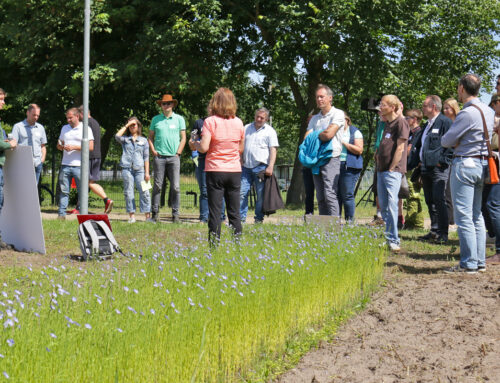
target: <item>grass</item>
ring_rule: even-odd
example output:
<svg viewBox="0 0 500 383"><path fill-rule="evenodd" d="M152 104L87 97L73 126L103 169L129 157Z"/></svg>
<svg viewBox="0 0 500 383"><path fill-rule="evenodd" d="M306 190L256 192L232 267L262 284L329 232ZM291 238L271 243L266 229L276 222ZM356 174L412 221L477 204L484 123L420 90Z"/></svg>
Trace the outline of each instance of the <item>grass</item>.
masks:
<svg viewBox="0 0 500 383"><path fill-rule="evenodd" d="M264 381L283 369L286 363L277 362L283 354L288 354L292 363L300 353L328 334L320 329L331 329L353 307L363 302L380 281L384 263L385 248L378 232L358 227L345 227L341 230L328 230L314 226L247 226L240 244L234 242L226 232L221 245L214 251L206 246L206 226L136 224L131 232L131 226L118 222L113 225L115 235L124 249L133 253L132 257L83 264L66 262L58 258L49 266L24 268L12 267L4 268L1 322L4 328L0 337L0 371L12 381L27 382L110 382L195 382ZM76 226L70 222L44 221L49 253L77 253Z"/></svg>
<svg viewBox="0 0 500 383"><path fill-rule="evenodd" d="M199 190L197 182L194 175L182 175L180 180L181 192L181 214L198 214L199 208L194 203L194 196L186 193L196 192L199 198ZM109 198L113 199L114 203L114 209L119 212L125 213L125 202L123 192L123 182L121 181L100 181L99 183L105 190ZM372 217L375 210L372 203L363 201L359 205L356 209L356 216L361 217ZM301 206L293 208L288 208L277 212L276 215L283 215L300 216L304 214L304 207ZM103 209L103 202L90 191L89 196L89 209ZM42 204L42 208L55 208L51 204L47 194ZM52 179L48 176L43 176L42 183L50 185ZM364 194L365 190L360 190L355 198L357 202L361 199ZM73 207L76 203L76 192L72 201L70 197L70 206ZM139 195L136 191L135 198L138 210ZM286 202L286 192L282 192L282 198ZM170 211L169 207L164 207L164 211ZM152 195L152 189L149 194ZM250 207L253 208L253 203ZM168 200L168 193L166 197Z"/></svg>

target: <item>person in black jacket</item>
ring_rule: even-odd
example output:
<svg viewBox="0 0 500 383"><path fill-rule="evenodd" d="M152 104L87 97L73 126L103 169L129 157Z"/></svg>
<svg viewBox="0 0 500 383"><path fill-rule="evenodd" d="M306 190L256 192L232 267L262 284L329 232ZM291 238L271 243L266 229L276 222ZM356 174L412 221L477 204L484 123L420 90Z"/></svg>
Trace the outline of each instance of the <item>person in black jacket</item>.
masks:
<svg viewBox="0 0 500 383"><path fill-rule="evenodd" d="M415 148L410 159L410 169L419 165L423 185L425 200L429 210L429 214L431 221L431 231L418 239L429 241L433 240L439 243L446 243L448 240L448 231L449 225L445 194L446 186L449 176L449 166L451 162L454 150L441 147L441 137L447 132L453 122L441 113L442 103L440 97L435 95L429 95L425 100L422 106L423 114L429 119L419 139L415 143Z"/></svg>
<svg viewBox="0 0 500 383"><path fill-rule="evenodd" d="M420 169L418 169L408 170L406 176L408 181L409 191L409 196L406 201L406 214L404 226L405 229L424 229L424 218L420 195L421 188L420 175ZM408 149L407 153L409 161L413 152L415 151L415 142L418 141L422 134L422 129L420 125L423 117L421 110L417 109L410 109L405 112L405 118L410 127L410 135L408 141Z"/></svg>

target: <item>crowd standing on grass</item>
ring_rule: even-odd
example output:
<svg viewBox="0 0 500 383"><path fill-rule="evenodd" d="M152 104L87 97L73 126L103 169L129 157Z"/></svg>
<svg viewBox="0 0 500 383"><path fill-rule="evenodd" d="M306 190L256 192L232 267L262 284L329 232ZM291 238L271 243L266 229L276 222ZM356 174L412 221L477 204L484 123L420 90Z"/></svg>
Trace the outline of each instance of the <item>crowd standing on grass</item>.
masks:
<svg viewBox="0 0 500 383"><path fill-rule="evenodd" d="M374 192L378 209L373 222L384 225L388 248L397 253L400 249L399 229L423 228L423 217L419 191L423 191L431 222L430 231L418 240L444 244L448 243L449 224L457 223L460 246L461 262L446 273L485 271L487 263L500 263L500 184L487 184L489 148L498 151L498 131L500 127L500 74L489 105L482 103L478 97L481 81L477 75L467 74L459 80L457 89L458 101L463 104L462 111L454 98L448 98L443 103L438 95L427 95L420 109L405 110L397 95L385 94L376 108L380 118L377 124L375 151ZM279 145L276 132L269 122L271 113L264 106L255 111L254 121L246 125L236 116L237 102L231 89L219 88L207 106L207 117L195 121L189 142L200 192L200 222L208 224L210 243L218 243L226 209L231 229L237 238L248 215L248 198L251 188L256 190L255 223L263 223L264 180L274 177L273 171ZM333 92L326 84L319 84L314 92L318 113L309 117L307 130L299 151L305 190L305 219L314 213L314 192L317 200L319 213L339 220L344 210L345 223L355 223L355 189L363 164L363 136L345 112L333 106ZM180 222L180 156L186 143L185 119L174 111L179 102L170 94L165 94L157 102L162 112L151 120L148 138L142 137L142 125L138 118L132 116L114 137L122 147L121 165L124 184L124 194L130 223L134 223L136 207L134 185L140 196L139 207L148 222L159 221L160 196L166 174L170 185L169 200L172 207L172 222ZM59 218L65 219L71 179L75 180L80 191L81 153L83 107L67 109L66 114L67 124L61 130L57 147L63 154L59 178L60 185ZM36 179L38 183L46 155L47 140L44 128L38 121L41 109L36 103L27 107L26 119L14 125L10 140L1 132L4 139L0 141L0 212L3 202L3 167L6 149L22 145L31 146ZM89 113L90 189L103 199L105 212L110 213L113 203L98 183L100 164L100 125ZM496 255L486 258L485 245L487 236L496 238ZM153 156L154 177L152 203L149 194L150 183L149 153ZM0 88L0 109L4 107L6 93ZM403 199L406 199L406 221L403 214ZM423 116L428 120L422 127Z"/></svg>

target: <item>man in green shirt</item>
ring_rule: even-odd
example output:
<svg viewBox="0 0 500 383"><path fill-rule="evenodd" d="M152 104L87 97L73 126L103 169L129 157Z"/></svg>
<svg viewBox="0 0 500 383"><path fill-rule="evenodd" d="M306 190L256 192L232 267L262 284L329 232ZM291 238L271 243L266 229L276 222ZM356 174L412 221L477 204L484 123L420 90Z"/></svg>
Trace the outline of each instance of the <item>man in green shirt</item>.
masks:
<svg viewBox="0 0 500 383"><path fill-rule="evenodd" d="M166 94L156 103L162 108L162 113L153 118L150 126L148 140L153 159L154 178L152 202L152 220L158 221L159 206L162 186L166 171L170 186L170 191L173 223L179 223L180 193L180 156L185 145L186 141L186 132L185 121L183 117L173 112L178 103L170 94Z"/></svg>
<svg viewBox="0 0 500 383"><path fill-rule="evenodd" d="M4 200L3 189L4 183L3 172L3 168L5 161L5 151L8 149L14 148L17 146L17 142L15 139L7 140L5 139L7 138L1 126L1 120L0 122L0 215L2 209ZM0 111L5 104L6 92L0 87ZM1 239L0 244L2 244Z"/></svg>

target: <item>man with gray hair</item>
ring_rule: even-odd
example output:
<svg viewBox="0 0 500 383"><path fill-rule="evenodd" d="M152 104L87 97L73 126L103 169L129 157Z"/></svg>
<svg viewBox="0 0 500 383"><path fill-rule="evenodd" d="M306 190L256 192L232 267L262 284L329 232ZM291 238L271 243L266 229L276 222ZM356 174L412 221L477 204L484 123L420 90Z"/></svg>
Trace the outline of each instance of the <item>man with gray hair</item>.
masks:
<svg viewBox="0 0 500 383"><path fill-rule="evenodd" d="M325 164L320 167L319 174L313 174L313 178L317 196L319 214L340 217L340 212L338 198L339 181L340 173L340 155L342 151L342 147L341 138L339 132L343 130L345 122L345 116L343 111L332 106L333 94L332 90L327 86L323 84L319 84L316 89L315 95L317 107L321 111L312 117L309 122L305 137L314 132L318 135L318 139L323 142L331 142L331 156Z"/></svg>
<svg viewBox="0 0 500 383"><path fill-rule="evenodd" d="M450 182L455 218L460 244L460 264L444 271L448 273L465 273L472 274L486 270L486 234L484 221L481 210L483 188L486 174L488 170L488 151L485 132L491 137L494 124L494 111L481 101L478 96L481 85L481 79L476 74L467 74L460 79L457 89L458 100L463 103L463 109L458 114L450 129L440 140L443 147L454 148L454 156L451 169Z"/></svg>
<svg viewBox="0 0 500 383"><path fill-rule="evenodd" d="M448 181L453 152L453 148L443 148L441 145L441 138L450 128L452 121L441 113L442 103L440 97L436 95L428 95L422 105L422 110L424 115L428 120L424 130L415 143L415 150L410 160L410 168L420 167L422 181L423 185L425 200L428 207L431 224L430 232L418 239L425 241L434 241L444 244L448 241L448 231L449 227L448 212L446 201L446 188Z"/></svg>
<svg viewBox="0 0 500 383"><path fill-rule="evenodd" d="M29 104L26 114L26 119L13 125L12 136L13 138L18 141L18 145L23 146L30 146L32 149L33 161L35 172L36 181L38 184L46 156L46 148L47 140L45 130L43 126L37 122L40 115L40 107L36 104Z"/></svg>
<svg viewBox="0 0 500 383"><path fill-rule="evenodd" d="M245 126L245 145L243 155L243 162L241 178L240 203L240 212L241 222L245 222L248 210L248 196L252 185L255 185L256 194L255 215L255 223L262 223L264 219L263 208L263 200L265 183L264 178L273 174L273 170L276 158L277 147L279 147L276 131L267 123L270 114L268 109L263 107L255 111L254 122Z"/></svg>

